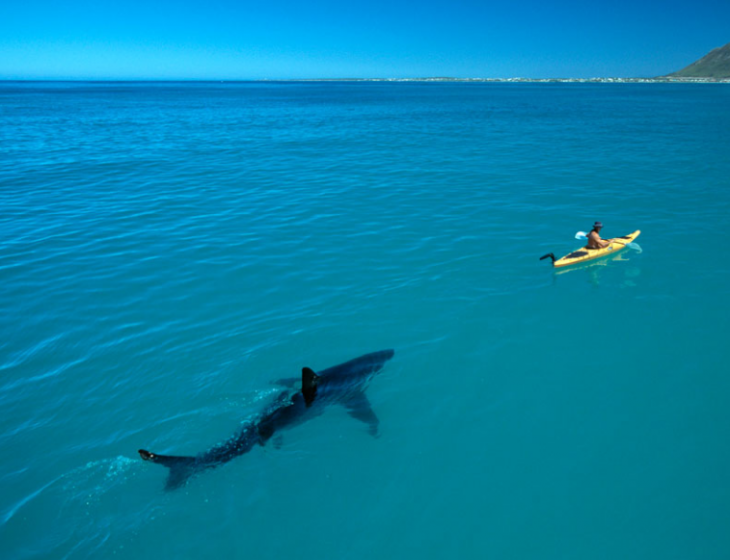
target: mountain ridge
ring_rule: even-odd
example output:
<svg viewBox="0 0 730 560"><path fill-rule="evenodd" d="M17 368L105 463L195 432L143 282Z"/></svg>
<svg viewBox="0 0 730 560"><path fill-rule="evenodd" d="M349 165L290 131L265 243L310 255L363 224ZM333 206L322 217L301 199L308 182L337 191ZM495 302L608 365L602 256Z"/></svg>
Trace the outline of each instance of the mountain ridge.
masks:
<svg viewBox="0 0 730 560"><path fill-rule="evenodd" d="M682 69L666 76L674 78L708 78L723 79L730 78L730 43L711 51L703 57Z"/></svg>

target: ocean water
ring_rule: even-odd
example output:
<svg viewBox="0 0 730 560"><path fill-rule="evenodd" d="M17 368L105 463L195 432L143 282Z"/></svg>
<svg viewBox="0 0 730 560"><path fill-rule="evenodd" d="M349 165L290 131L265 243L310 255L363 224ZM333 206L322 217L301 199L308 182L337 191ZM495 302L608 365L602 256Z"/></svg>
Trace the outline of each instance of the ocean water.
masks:
<svg viewBox="0 0 730 560"><path fill-rule="evenodd" d="M724 559L730 557L730 377L729 358L730 250L724 236L730 210L730 86L709 84L156 83L4 83L0 83L0 550L2 558L295 558ZM280 450L270 444L193 479L182 489L164 492L166 468L141 461L136 449L192 456L231 436L275 396L272 381L390 347L396 354L367 390L381 427L378 439L338 407L286 433ZM640 230L639 247L579 268L556 271L538 257L550 251L560 256L582 245L573 236L596 220L603 221L606 238Z"/></svg>

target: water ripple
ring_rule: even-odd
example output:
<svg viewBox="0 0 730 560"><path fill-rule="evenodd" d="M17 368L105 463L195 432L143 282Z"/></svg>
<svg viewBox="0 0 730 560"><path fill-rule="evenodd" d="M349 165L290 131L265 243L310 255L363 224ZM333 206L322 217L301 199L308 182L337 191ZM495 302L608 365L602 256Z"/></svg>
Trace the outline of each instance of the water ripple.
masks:
<svg viewBox="0 0 730 560"><path fill-rule="evenodd" d="M494 512L541 512L527 494L554 506L533 472L512 479L517 464L542 464L555 481L578 464L591 473L585 441L572 441L563 417L575 417L598 387L619 410L636 421L618 425L583 413L599 444L613 445L617 456L635 457L642 449L617 449L617 436L667 442L664 431L644 432L648 414L629 397L646 388L633 385L649 378L659 393L672 375L697 419L707 410L716 415L696 432L708 433L723 424L726 386L707 372L723 370L728 274L716 229L730 209L727 94L717 89L611 89L359 84L117 84L0 84L0 208L0 281L0 387L2 458L0 477L0 536L13 557L100 557L117 553L170 554L161 541L189 547L224 556L244 525L254 557L272 558L270 542L280 541L282 553L300 550L289 533L270 534L289 511L300 522L315 502L323 519L348 533L388 534L406 518L466 543L475 535L424 508L420 496L429 496L435 511L461 511L509 535L504 518L518 526L537 526L528 513L497 518L474 503L497 503ZM161 494L163 473L128 457L145 444L192 453L225 437L267 401L269 382L384 347L397 347L397 358L370 397L388 433L373 443L335 412L293 435L294 444L279 455L262 452L176 495ZM641 227L643 252L557 275L537 257L576 249L574 234L599 218L618 236ZM601 337L636 329L598 364L587 336L596 316ZM697 452L686 440L676 456L658 447L655 453L681 470ZM672 490L640 476L634 494ZM442 494L428 491L443 482L442 472L460 473ZM330 556L344 556L351 550L334 537ZM573 487L565 486L566 503L584 503ZM315 473L310 488L301 488L301 472ZM501 488L526 487L525 496L503 494ZM702 381L685 386L683 375L690 371ZM190 529L189 511L205 530ZM720 458L705 455L706 464L723 466ZM582 523L566 509L559 518Z"/></svg>

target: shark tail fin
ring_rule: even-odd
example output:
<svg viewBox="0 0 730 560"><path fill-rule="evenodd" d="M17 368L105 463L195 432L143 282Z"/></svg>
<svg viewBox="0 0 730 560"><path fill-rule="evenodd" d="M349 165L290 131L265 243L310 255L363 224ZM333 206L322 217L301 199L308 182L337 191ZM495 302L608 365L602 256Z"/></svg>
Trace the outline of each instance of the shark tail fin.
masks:
<svg viewBox="0 0 730 560"><path fill-rule="evenodd" d="M313 402L316 396L319 377L312 369L306 367L302 369L302 393L304 397L306 406L309 407Z"/></svg>
<svg viewBox="0 0 730 560"><path fill-rule="evenodd" d="M155 454L141 448L138 452L143 460L163 465L169 469L169 473L165 488L165 490L173 490L183 486L192 475L197 471L198 463L196 457L182 456L168 456Z"/></svg>

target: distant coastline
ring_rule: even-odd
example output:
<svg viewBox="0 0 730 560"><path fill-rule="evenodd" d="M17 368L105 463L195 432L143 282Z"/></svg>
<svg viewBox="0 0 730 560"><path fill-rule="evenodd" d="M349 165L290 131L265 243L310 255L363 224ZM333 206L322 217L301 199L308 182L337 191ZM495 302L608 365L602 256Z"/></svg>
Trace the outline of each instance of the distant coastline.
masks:
<svg viewBox="0 0 730 560"><path fill-rule="evenodd" d="M418 82L469 83L726 83L730 84L730 78L678 77L667 77L652 78L520 78L462 78L442 77L420 78L349 78L315 79L271 80L262 80L275 82L280 81L307 82Z"/></svg>
<svg viewBox="0 0 730 560"><path fill-rule="evenodd" d="M432 82L529 83L730 83L730 43L722 47L713 50L702 58L680 71L661 76L649 78L629 78L607 77L585 78L547 78L543 79L525 78L474 78L470 79L447 77L437 77L406 79L387 79L353 80L357 81Z"/></svg>
<svg viewBox="0 0 730 560"><path fill-rule="evenodd" d="M581 78L530 78L522 77L500 78L462 78L443 76L408 78L285 78L236 79L216 78L210 79L157 79L93 78L89 79L79 78L34 79L0 78L0 82L75 82L98 83L225 83L266 82L272 83L296 82L380 82L465 83L585 83L592 84L603 83L614 84L663 83L678 83L682 84L693 83L707 84L712 83L730 83L730 42L727 45L714 49L703 57L679 71L654 77L603 77Z"/></svg>
<svg viewBox="0 0 730 560"><path fill-rule="evenodd" d="M531 83L539 84L560 83L606 84L671 83L730 84L730 78L683 77L668 76L652 78L523 78L463 78L441 77L405 78L293 78L247 79L125 79L65 79L61 78L47 79L0 79L0 83L96 83L100 84L145 83L299 83L314 82L318 83L335 82L346 82L355 83L368 82L391 83Z"/></svg>

